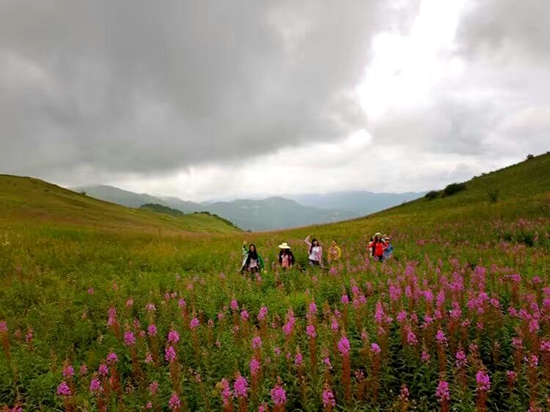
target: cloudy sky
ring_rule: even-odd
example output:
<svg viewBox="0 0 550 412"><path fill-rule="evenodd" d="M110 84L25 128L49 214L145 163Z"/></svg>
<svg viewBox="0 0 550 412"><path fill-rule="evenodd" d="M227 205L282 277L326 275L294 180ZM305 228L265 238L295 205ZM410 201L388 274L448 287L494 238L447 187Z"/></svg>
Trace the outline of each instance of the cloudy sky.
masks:
<svg viewBox="0 0 550 412"><path fill-rule="evenodd" d="M529 154L539 154L550 150L550 27L547 23L550 2L543 0L172 0L43 0L30 3L19 0L0 0L0 173L33 176L66 186L105 183L135 191L198 200L295 193L328 192L351 189L397 192L435 189L522 160Z"/></svg>

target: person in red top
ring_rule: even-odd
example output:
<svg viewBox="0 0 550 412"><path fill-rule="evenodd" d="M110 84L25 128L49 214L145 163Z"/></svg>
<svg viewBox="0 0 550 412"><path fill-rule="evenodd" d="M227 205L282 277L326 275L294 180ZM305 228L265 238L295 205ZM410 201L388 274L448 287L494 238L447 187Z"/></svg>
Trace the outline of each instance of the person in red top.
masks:
<svg viewBox="0 0 550 412"><path fill-rule="evenodd" d="M373 240L371 241L369 245L369 249L374 257L374 260L382 262L384 259L384 250L386 249L387 245L383 239L382 240L382 235L380 233L376 233Z"/></svg>

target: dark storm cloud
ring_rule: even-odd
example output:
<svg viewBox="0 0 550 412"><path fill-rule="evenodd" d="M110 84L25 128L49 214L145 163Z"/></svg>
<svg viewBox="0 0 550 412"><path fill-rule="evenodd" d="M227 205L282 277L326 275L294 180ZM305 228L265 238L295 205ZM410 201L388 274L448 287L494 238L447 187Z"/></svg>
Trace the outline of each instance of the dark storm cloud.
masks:
<svg viewBox="0 0 550 412"><path fill-rule="evenodd" d="M389 10L405 20L400 2L383 3L375 0L318 1L216 1L212 0L151 2L143 0L43 1L31 5L15 0L4 0L0 5L0 164L1 172L47 176L69 174L79 168L112 173L160 173L202 162L245 161L248 157L285 147L342 137L365 126L365 116L351 93L365 70L375 21L382 27Z"/></svg>

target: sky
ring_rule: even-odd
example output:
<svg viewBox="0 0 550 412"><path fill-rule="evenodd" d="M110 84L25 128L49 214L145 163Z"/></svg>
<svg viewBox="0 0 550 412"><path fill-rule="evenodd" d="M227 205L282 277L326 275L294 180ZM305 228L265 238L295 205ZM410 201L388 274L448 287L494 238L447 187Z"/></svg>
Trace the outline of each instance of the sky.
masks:
<svg viewBox="0 0 550 412"><path fill-rule="evenodd" d="M0 173L37 177L66 187L107 184L142 193L171 196L194 201L351 190L382 192L426 191L519 162L529 155L550 151L550 27L546 22L550 3L543 0L246 0L94 0L42 0L31 7L18 0L1 0L0 11Z"/></svg>

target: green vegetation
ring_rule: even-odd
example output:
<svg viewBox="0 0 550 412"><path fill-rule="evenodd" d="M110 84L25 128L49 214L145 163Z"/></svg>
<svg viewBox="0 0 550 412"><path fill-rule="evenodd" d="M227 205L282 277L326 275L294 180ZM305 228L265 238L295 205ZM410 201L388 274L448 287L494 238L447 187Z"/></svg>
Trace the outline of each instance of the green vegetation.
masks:
<svg viewBox="0 0 550 412"><path fill-rule="evenodd" d="M184 214L182 211L175 209L162 205L154 203L150 203L142 205L141 205L139 209L145 210L149 210L154 212L163 213L174 216L183 216Z"/></svg>
<svg viewBox="0 0 550 412"><path fill-rule="evenodd" d="M272 410L353 410L357 411L446 410L527 410L531 404L544 409L550 393L550 238L550 154L468 181L466 190L430 200L424 198L363 218L336 224L257 234L238 232L213 216L195 214L176 217L108 204L31 179L1 177L0 192L0 323L0 405L24 406L25 410L143 410L150 401L153 410L170 410L223 410L225 398L235 410L258 410L260 403ZM314 270L307 266L307 248L302 239L312 232L326 249L333 238L342 248L342 260L334 266ZM267 264L267 271L251 279L239 275L242 239L255 243ZM382 264L373 263L366 254L366 241L378 230L392 237L395 258ZM284 273L276 266L277 247L284 240L292 246L298 266ZM239 373L248 381L247 397L224 398L226 382L234 394ZM498 203L487 202L488 190L499 187ZM334 396L336 407L322 400ZM286 391L286 402L276 395ZM461 350L465 360L456 362ZM90 390L96 382L102 390Z"/></svg>

